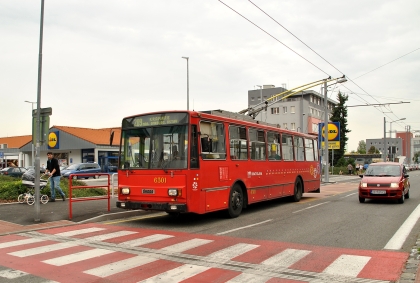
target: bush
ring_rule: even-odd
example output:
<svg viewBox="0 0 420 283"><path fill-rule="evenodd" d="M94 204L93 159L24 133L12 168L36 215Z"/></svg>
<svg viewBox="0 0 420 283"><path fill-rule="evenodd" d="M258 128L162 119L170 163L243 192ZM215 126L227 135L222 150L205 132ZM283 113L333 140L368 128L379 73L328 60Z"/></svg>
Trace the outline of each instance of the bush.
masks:
<svg viewBox="0 0 420 283"><path fill-rule="evenodd" d="M17 201L19 194L22 194L28 192L29 188L22 184L22 179L8 176L0 176L0 202L6 202ZM105 188L97 188L75 189L72 193L72 197L85 197L105 195L107 194L106 186ZM60 184L60 188L62 189L66 196L69 196L69 180L65 178L61 178ZM40 192L40 194L44 194L51 197L50 188L50 181ZM88 186L84 181L73 180L73 186Z"/></svg>

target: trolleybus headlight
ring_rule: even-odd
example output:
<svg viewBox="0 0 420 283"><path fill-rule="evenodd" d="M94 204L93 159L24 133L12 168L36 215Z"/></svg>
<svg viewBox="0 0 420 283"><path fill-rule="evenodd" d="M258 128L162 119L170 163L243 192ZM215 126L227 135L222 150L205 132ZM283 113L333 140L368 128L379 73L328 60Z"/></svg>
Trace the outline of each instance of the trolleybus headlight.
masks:
<svg viewBox="0 0 420 283"><path fill-rule="evenodd" d="M178 190L176 189L168 189L168 195L171 196L178 196Z"/></svg>
<svg viewBox="0 0 420 283"><path fill-rule="evenodd" d="M130 194L130 189L128 188L121 188L121 194L126 195Z"/></svg>

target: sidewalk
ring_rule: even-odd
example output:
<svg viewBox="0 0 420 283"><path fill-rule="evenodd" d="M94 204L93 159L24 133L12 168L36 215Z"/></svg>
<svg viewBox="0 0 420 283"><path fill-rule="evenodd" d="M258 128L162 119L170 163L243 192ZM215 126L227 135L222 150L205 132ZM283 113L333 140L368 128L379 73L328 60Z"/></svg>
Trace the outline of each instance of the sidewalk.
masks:
<svg viewBox="0 0 420 283"><path fill-rule="evenodd" d="M39 221L35 221L36 213L35 205L22 204L18 203L12 203L0 204L0 235L8 234L54 227L65 226L83 223L104 221L109 220L125 218L148 213L140 210L127 211L116 207L116 202L117 198L110 198L110 211L108 211L108 200L99 200L76 202L72 202L72 215L71 220L69 214L70 208L70 204L69 200L63 201L60 199L56 199L56 202L49 202L45 204L40 204Z"/></svg>

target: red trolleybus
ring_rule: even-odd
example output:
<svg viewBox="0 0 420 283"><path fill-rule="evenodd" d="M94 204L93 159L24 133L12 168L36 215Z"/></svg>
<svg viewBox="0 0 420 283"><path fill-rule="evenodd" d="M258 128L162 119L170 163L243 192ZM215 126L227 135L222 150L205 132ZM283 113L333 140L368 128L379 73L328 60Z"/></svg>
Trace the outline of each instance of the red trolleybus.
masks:
<svg viewBox="0 0 420 283"><path fill-rule="evenodd" d="M320 166L318 160L318 152L317 137L278 128L274 125L258 122L248 116L220 110L203 112L187 111L155 112L124 118L122 122L118 177L118 196L117 207L128 209L136 209L165 211L170 214L189 212L201 214L225 209L230 217L238 217L244 207L254 203L277 198L287 197L296 202L300 200L304 192L320 192Z"/></svg>

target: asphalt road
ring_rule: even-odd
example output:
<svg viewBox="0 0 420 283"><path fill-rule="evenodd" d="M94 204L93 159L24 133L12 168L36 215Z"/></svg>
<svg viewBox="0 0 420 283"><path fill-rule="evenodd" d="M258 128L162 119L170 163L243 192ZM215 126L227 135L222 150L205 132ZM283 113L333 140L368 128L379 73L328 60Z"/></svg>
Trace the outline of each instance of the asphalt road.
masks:
<svg viewBox="0 0 420 283"><path fill-rule="evenodd" d="M305 194L301 202L296 203L283 199L251 205L236 219L226 218L223 211L204 215L186 214L175 218L164 213L158 213L151 217L119 221L114 224L119 225L194 233L201 233L264 240L270 240L333 247L375 250L382 250L410 215L420 203L420 171L411 171L410 176L411 183L410 198L403 204L398 204L394 201L377 201L367 200L364 204L359 203L357 192L358 179L341 183L331 184L323 188L326 194ZM401 251L409 252L416 241L420 230L420 226L418 222L408 235L402 247Z"/></svg>

